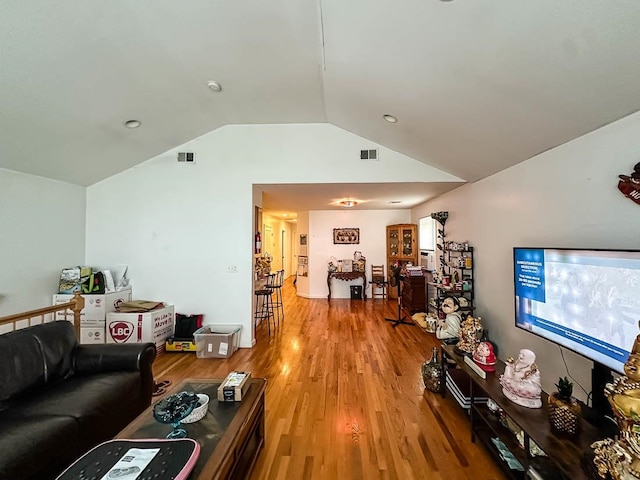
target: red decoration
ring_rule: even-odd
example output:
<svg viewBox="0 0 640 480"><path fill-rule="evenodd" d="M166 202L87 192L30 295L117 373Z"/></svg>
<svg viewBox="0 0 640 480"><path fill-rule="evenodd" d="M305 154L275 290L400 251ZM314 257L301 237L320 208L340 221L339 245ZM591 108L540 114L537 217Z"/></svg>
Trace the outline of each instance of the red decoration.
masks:
<svg viewBox="0 0 640 480"><path fill-rule="evenodd" d="M633 201L638 204L640 204L640 163L637 163L634 167L634 172L630 176L626 175L619 175L620 180L618 184L618 188L625 196Z"/></svg>

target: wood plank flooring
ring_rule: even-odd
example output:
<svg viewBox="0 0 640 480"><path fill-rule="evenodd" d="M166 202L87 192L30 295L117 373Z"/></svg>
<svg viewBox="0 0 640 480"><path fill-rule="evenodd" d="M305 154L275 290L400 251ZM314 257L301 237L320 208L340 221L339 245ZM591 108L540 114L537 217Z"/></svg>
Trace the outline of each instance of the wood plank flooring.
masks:
<svg viewBox="0 0 640 480"><path fill-rule="evenodd" d="M443 398L424 389L419 369L438 340L416 326L401 325L395 328L383 318L397 316L397 301L305 299L297 296L289 278L283 288L286 316L277 331L268 336L266 324L258 326L256 346L252 349L241 349L229 359L197 359L194 353L167 353L159 355L154 365L155 379L177 382L186 377L225 377L231 370L245 370L268 380L266 395L266 443L252 475L251 480L292 479L391 479L504 480L504 476L483 446L471 442L468 417L449 395Z"/></svg>

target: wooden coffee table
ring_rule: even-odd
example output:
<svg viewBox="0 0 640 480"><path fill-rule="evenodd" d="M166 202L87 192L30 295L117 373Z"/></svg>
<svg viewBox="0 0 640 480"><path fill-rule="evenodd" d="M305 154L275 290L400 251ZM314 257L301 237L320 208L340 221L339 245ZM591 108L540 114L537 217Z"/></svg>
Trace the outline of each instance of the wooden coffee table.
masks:
<svg viewBox="0 0 640 480"><path fill-rule="evenodd" d="M217 389L224 379L187 379L173 388L169 394L185 391L207 394L210 399L208 411L204 418L198 422L182 425L187 431L187 436L198 441L201 446L200 456L190 477L195 480L243 479L248 478L264 443L265 427L265 394L266 380L252 378L245 397L241 402L218 402L217 397ZM155 421L152 412L153 405L148 408L127 427L115 437L120 439L165 438L173 427Z"/></svg>

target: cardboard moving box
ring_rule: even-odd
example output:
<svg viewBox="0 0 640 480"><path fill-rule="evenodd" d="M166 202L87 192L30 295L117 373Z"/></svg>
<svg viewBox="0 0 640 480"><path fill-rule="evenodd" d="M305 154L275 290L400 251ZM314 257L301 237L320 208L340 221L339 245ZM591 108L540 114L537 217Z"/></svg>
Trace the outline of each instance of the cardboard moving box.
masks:
<svg viewBox="0 0 640 480"><path fill-rule="evenodd" d="M111 312L115 312L120 304L131 300L132 294L131 286L127 288L119 291L102 294L83 294L85 301L85 306L81 313L81 325L98 324L106 321L106 315ZM53 305L57 305L68 302L73 298L73 294L55 294L53 297ZM55 320L73 320L73 313L69 308L65 311L56 312Z"/></svg>
<svg viewBox="0 0 640 480"><path fill-rule="evenodd" d="M175 318L173 304L163 308L142 313L108 313L106 322L107 330L107 343L139 343L150 342L155 344L157 352L165 351L165 343L166 339L173 335Z"/></svg>
<svg viewBox="0 0 640 480"><path fill-rule="evenodd" d="M106 341L106 328L105 326L106 322L102 322L98 324L87 326L81 326L80 333L80 344L104 344Z"/></svg>

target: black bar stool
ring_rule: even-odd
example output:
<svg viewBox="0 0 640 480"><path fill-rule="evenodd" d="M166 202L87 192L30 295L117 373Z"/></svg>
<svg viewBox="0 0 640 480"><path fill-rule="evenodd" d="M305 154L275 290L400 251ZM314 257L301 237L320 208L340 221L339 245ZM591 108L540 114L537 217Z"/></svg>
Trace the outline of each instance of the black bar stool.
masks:
<svg viewBox="0 0 640 480"><path fill-rule="evenodd" d="M278 270L274 275L272 283L267 282L265 287L271 290L275 295L275 299L271 301L274 309L274 324L277 316L277 321L279 326L281 318L284 319L284 309L282 293L282 289L284 278L284 270Z"/></svg>
<svg viewBox="0 0 640 480"><path fill-rule="evenodd" d="M260 321L266 319L267 323L268 333L270 336L270 319L273 318L274 324L274 333L276 325L274 314L274 306L272 298L273 290L267 286L273 284L274 280L275 274L269 274L264 288L260 289L254 291L255 299L254 322L254 331Z"/></svg>

